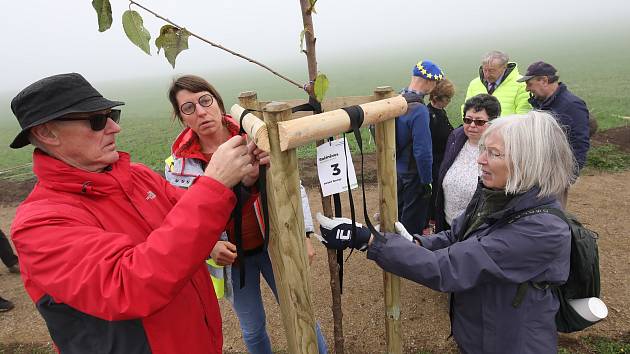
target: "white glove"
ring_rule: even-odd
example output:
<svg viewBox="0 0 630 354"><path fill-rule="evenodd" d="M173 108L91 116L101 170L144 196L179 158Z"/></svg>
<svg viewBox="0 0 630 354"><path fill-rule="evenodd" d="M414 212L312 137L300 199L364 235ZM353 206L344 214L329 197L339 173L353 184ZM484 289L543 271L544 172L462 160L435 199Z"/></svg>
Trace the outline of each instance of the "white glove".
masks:
<svg viewBox="0 0 630 354"><path fill-rule="evenodd" d="M414 239L412 236L406 229L402 223L396 220L395 225L395 232L409 241L414 243ZM375 226L375 229L380 232L380 224L379 224ZM377 215L379 214L375 214L375 216Z"/></svg>
<svg viewBox="0 0 630 354"><path fill-rule="evenodd" d="M401 222L397 221L396 223L395 221L395 227L396 233L397 233L403 237L411 242L414 242L414 239L410 233L409 233Z"/></svg>

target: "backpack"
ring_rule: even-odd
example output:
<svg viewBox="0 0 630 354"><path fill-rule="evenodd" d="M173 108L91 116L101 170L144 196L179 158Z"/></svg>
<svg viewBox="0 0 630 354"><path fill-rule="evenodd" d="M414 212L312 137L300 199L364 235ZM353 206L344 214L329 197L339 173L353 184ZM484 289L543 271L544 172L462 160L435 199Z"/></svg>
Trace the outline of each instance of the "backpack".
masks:
<svg viewBox="0 0 630 354"><path fill-rule="evenodd" d="M564 220L570 226L571 234L570 272L567 281L562 285L544 283L546 284L528 282L520 284L512 305L518 308L529 286L541 289L551 288L559 298L560 306L555 319L558 332L568 333L580 331L596 323L584 319L569 305L568 300L600 296L600 278L598 248L597 244L598 234L584 226L572 215L555 208L537 207L519 212L507 218L507 224L512 223L524 216L542 213L552 214Z"/></svg>

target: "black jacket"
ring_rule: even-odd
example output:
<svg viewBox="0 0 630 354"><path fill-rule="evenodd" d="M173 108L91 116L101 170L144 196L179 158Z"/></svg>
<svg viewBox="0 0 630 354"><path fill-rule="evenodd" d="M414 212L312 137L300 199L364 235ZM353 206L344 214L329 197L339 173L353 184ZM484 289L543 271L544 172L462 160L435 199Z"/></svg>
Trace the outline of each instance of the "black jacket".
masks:
<svg viewBox="0 0 630 354"><path fill-rule="evenodd" d="M429 103L427 106L429 113L430 120L429 122L431 134L433 162L432 167L432 179L433 183L437 183L440 168L444 155L448 138L451 133L454 129L450 123L445 110L444 109L436 108ZM429 216L430 219L435 219L435 201L437 197L437 191L436 186L434 186L431 198Z"/></svg>

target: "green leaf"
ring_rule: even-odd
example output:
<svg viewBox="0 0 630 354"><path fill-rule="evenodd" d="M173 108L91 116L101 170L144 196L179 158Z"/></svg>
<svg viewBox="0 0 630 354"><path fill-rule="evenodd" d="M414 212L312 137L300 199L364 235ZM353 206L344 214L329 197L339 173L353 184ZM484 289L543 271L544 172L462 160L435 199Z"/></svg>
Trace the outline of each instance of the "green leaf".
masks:
<svg viewBox="0 0 630 354"><path fill-rule="evenodd" d="M185 28L178 28L171 25L164 25L160 31L160 36L154 41L158 49L158 54L163 47L165 56L174 69L175 66L176 57L184 50L188 49L188 39L190 34Z"/></svg>
<svg viewBox="0 0 630 354"><path fill-rule="evenodd" d="M326 76L325 74L319 73L318 74L315 80L314 86L314 90L315 96L318 102L322 102L327 91L329 87L329 81Z"/></svg>
<svg viewBox="0 0 630 354"><path fill-rule="evenodd" d="M93 8L96 10L97 14L99 28L99 32L104 32L110 28L113 21L112 14L111 5L109 0L93 0L92 3Z"/></svg>
<svg viewBox="0 0 630 354"><path fill-rule="evenodd" d="M315 5L317 1L318 0L309 0L310 5L310 9L309 7L308 12L317 13L315 9Z"/></svg>
<svg viewBox="0 0 630 354"><path fill-rule="evenodd" d="M150 55L150 50L149 41L151 37L148 31L144 28L143 24L143 20L139 13L131 10L128 10L123 13L122 20L124 30L129 40L145 52Z"/></svg>

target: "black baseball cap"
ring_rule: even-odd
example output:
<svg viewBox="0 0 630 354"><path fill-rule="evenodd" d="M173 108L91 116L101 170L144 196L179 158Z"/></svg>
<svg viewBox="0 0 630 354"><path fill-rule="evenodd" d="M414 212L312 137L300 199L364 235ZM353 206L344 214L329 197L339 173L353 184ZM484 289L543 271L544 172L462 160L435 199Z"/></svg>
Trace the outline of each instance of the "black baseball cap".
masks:
<svg viewBox="0 0 630 354"><path fill-rule="evenodd" d="M98 111L124 105L124 102L108 100L101 95L84 77L77 73L67 73L44 78L30 85L17 94L11 102L11 108L22 129L10 145L11 148L17 149L29 145L28 134L29 129L71 113L85 113Z"/></svg>
<svg viewBox="0 0 630 354"><path fill-rule="evenodd" d="M515 81L520 82L525 82L536 76L556 76L557 70L550 64L546 63L542 61L537 61L528 66L527 71L524 76L523 76Z"/></svg>

